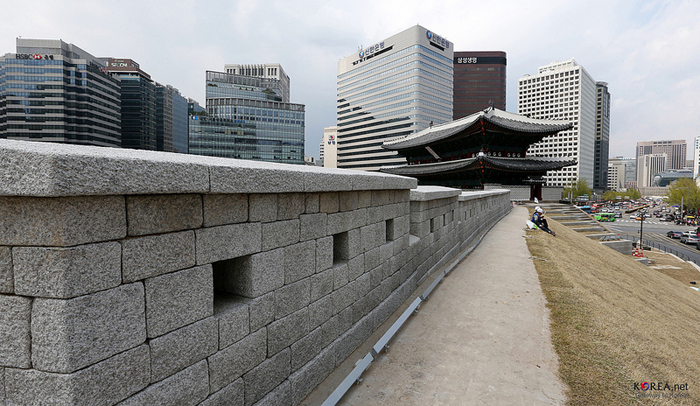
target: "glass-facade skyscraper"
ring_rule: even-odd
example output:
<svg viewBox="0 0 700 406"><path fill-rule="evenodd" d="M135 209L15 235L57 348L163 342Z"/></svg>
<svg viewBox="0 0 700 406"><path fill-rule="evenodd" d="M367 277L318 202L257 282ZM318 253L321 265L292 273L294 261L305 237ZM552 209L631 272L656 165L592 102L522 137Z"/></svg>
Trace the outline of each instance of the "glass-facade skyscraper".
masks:
<svg viewBox="0 0 700 406"><path fill-rule="evenodd" d="M387 140L408 135L437 124L453 120L453 43L423 27L417 25L339 60L338 65L337 88L338 168L369 170L378 170L382 165L403 164L407 161L395 152L382 149L381 144Z"/></svg>
<svg viewBox="0 0 700 406"><path fill-rule="evenodd" d="M248 76L238 74L206 71L206 115L190 115L189 128L189 152L192 154L247 159L304 165L305 105L290 103L279 80L268 78Z"/></svg>
<svg viewBox="0 0 700 406"><path fill-rule="evenodd" d="M24 140L60 142L76 144L121 147L121 125L120 82L108 74L100 60L75 45L58 40L30 39L17 38L17 54L10 53L0 57L0 137Z"/></svg>
<svg viewBox="0 0 700 406"><path fill-rule="evenodd" d="M610 112L611 96L608 90L608 83L600 81L596 83L597 92L596 117L595 159L594 166L594 178L593 187L596 189L605 189L607 186L609 150L610 122Z"/></svg>
<svg viewBox="0 0 700 406"><path fill-rule="evenodd" d="M182 96L177 89L169 85L163 85L157 82L155 86L156 96L156 138L157 150L162 151L184 153L188 153L188 108L187 99Z"/></svg>

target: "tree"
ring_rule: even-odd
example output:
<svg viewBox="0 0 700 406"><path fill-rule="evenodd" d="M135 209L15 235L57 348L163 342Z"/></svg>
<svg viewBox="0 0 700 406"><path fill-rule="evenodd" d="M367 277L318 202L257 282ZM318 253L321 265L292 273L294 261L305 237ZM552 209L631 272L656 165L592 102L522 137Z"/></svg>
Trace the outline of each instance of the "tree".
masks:
<svg viewBox="0 0 700 406"><path fill-rule="evenodd" d="M625 192L620 194L624 196L629 196L629 199L633 200L640 199L641 199L641 193L638 189L634 188L630 188Z"/></svg>
<svg viewBox="0 0 700 406"><path fill-rule="evenodd" d="M621 194L612 190L606 190L602 195L602 199L608 201L615 201L619 195Z"/></svg>
<svg viewBox="0 0 700 406"><path fill-rule="evenodd" d="M681 178L671 183L666 194L667 199L670 204L676 204L680 205L682 201L684 208L691 210L697 210L700 206L700 189L692 178Z"/></svg>
<svg viewBox="0 0 700 406"><path fill-rule="evenodd" d="M563 193L564 197L568 197L571 193L574 200L579 196L583 195L587 195L590 197L592 194L590 188L587 183L586 179L579 179L574 183L570 186L565 188Z"/></svg>

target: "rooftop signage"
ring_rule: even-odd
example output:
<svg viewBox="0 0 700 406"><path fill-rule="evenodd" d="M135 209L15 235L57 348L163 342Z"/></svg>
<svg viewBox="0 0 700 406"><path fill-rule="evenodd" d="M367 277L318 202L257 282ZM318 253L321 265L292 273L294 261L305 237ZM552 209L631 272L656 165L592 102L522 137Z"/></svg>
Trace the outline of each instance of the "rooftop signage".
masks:
<svg viewBox="0 0 700 406"><path fill-rule="evenodd" d="M385 42L381 42L376 44L359 51L358 54L359 59L353 62L353 66L361 62L371 58L379 54L387 51L393 48L390 46L385 46Z"/></svg>
<svg viewBox="0 0 700 406"><path fill-rule="evenodd" d="M436 34L435 34L429 30L426 31L426 36L431 43L439 46L445 49L449 49L451 45L449 41L442 37Z"/></svg>
<svg viewBox="0 0 700 406"><path fill-rule="evenodd" d="M43 56L39 54L16 54L16 59L27 59L40 60L44 59L49 60L53 60L55 56L51 55L43 55Z"/></svg>

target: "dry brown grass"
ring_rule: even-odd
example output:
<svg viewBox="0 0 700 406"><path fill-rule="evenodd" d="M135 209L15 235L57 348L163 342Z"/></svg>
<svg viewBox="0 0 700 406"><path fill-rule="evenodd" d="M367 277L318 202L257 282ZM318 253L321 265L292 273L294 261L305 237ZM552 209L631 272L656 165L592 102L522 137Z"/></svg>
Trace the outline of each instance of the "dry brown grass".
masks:
<svg viewBox="0 0 700 406"><path fill-rule="evenodd" d="M557 234L557 238L539 231L529 231L528 245L532 256L548 259L535 262L551 314L552 339L560 360L560 375L568 386L568 403L572 405L673 404L700 404L700 293L690 289L688 285L638 263L634 260L581 235L550 219L550 224ZM636 399L636 395L649 392L635 391L633 384L644 382L688 383L688 398L671 400Z"/></svg>

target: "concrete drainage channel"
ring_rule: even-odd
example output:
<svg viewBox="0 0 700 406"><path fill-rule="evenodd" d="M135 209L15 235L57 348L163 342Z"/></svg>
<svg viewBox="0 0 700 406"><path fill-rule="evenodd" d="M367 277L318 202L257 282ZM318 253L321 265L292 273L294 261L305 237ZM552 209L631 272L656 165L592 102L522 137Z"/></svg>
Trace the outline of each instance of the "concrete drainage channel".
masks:
<svg viewBox="0 0 700 406"><path fill-rule="evenodd" d="M412 314L416 313L421 303L427 301L431 293L444 278L467 256L478 246L488 231L511 211L505 213L495 222L491 224L488 228L477 240L472 246L467 249L438 275L438 276L420 296L415 299L365 356L357 361L354 368L323 403L322 406L335 406L353 385L362 381L361 376L374 360L377 359L382 350L388 351L390 341L404 324ZM431 274L433 270L427 273Z"/></svg>

